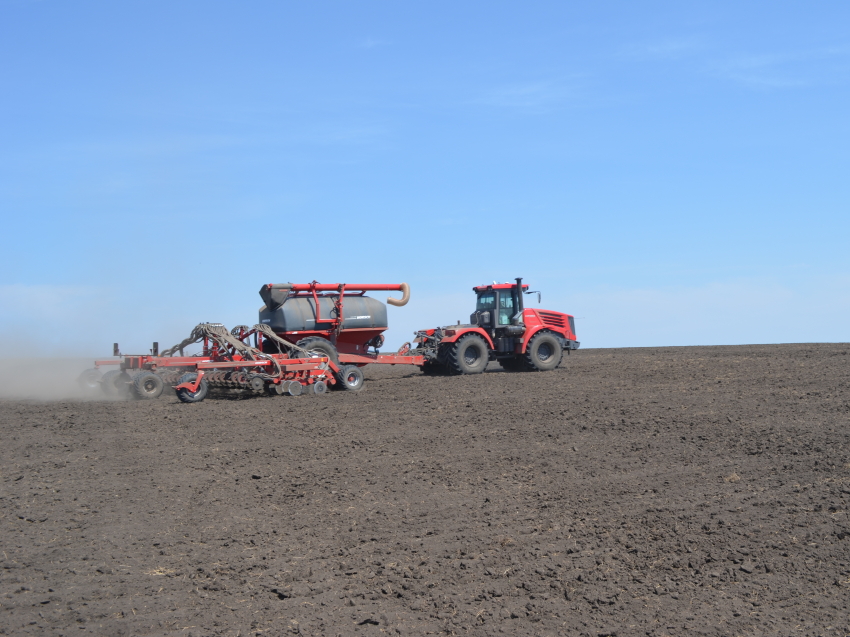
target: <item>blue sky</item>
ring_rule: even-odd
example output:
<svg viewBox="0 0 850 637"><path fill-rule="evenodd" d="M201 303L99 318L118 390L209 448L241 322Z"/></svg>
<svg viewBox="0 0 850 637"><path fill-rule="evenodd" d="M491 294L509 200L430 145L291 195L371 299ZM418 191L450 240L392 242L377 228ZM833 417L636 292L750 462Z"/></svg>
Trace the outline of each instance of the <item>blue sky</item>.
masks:
<svg viewBox="0 0 850 637"><path fill-rule="evenodd" d="M850 4L757 2L409 3L35 2L0 0L0 345L7 354L103 355L119 340L125 352L179 340L198 322L255 323L261 284L272 282L410 282L414 298L406 308L390 308L389 347L400 345L414 329L465 320L473 306L472 285L521 276L544 296L541 306L574 314L583 347L848 341L850 161Z"/></svg>

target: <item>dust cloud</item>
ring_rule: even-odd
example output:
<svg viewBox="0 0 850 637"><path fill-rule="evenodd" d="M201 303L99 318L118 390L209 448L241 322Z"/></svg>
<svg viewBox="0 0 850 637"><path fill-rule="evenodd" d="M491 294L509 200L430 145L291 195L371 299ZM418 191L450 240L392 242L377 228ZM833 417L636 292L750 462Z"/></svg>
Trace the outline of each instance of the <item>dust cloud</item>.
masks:
<svg viewBox="0 0 850 637"><path fill-rule="evenodd" d="M0 359L0 400L26 400L47 401L70 400L104 400L103 391L86 389L78 383L78 377L84 370L93 368L94 357L89 358L32 358Z"/></svg>

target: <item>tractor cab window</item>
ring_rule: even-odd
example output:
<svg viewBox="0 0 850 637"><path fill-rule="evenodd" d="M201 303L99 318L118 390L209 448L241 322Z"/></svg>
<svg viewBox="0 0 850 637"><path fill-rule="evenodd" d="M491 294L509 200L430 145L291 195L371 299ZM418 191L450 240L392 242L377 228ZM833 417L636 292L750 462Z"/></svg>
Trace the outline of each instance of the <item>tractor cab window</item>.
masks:
<svg viewBox="0 0 850 637"><path fill-rule="evenodd" d="M505 290L499 296L498 325L510 325L514 312L513 296L509 291Z"/></svg>
<svg viewBox="0 0 850 637"><path fill-rule="evenodd" d="M491 311L495 309L496 305L496 296L495 292L485 292L479 294L476 307L476 311Z"/></svg>

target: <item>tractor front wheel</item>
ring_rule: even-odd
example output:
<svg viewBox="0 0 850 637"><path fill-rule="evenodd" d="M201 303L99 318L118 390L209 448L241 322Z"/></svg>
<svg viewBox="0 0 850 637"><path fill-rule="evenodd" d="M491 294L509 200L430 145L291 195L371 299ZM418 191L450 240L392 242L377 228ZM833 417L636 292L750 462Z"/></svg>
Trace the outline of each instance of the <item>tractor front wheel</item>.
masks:
<svg viewBox="0 0 850 637"><path fill-rule="evenodd" d="M456 341L449 349L447 353L447 361L449 370L455 374L473 374L482 373L486 368L489 361L489 351L485 340L476 334L469 334Z"/></svg>
<svg viewBox="0 0 850 637"><path fill-rule="evenodd" d="M546 332L541 332L534 336L529 343L525 355L525 361L528 368L532 370L541 371L549 371L555 369L560 363L562 356L562 348L558 339L550 333Z"/></svg>

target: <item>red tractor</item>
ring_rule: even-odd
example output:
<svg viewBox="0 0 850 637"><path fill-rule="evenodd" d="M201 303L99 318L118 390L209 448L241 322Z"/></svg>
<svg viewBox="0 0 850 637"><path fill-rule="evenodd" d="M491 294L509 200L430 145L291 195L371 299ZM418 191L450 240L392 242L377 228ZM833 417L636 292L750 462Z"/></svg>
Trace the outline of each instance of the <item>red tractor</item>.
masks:
<svg viewBox="0 0 850 637"><path fill-rule="evenodd" d="M523 294L531 294L520 278L514 283L483 285L472 288L477 295L476 311L470 316L470 324L431 329L417 332L415 341L418 345L410 353L424 356L423 373L475 374L483 372L490 360L496 360L506 371L545 371L555 369L560 363L563 351L578 349L573 316L555 311L524 308Z"/></svg>

